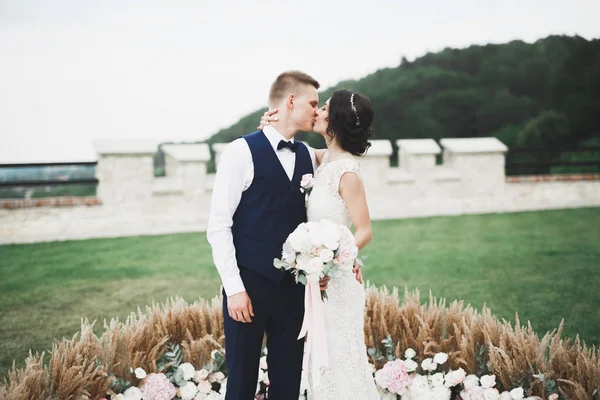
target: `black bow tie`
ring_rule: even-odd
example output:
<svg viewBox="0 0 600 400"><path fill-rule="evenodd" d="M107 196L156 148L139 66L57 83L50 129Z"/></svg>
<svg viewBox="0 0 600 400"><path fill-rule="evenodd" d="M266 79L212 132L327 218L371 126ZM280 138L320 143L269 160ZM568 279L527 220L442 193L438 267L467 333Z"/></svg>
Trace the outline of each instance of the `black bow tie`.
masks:
<svg viewBox="0 0 600 400"><path fill-rule="evenodd" d="M297 141L293 142L294 143L282 140L278 143L277 150L280 150L287 147L288 148L293 152L296 152L298 145Z"/></svg>

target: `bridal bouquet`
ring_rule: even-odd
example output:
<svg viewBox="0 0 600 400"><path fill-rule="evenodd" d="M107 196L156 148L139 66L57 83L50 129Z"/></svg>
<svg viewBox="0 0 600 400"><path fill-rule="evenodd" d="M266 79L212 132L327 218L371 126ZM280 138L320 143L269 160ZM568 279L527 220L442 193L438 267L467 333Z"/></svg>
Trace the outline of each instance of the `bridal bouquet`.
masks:
<svg viewBox="0 0 600 400"><path fill-rule="evenodd" d="M358 254L358 249L355 243L353 235L347 227L332 222L328 220L322 220L318 222L309 222L300 224L288 237L283 246L282 259L274 259L274 266L279 269L290 270L294 272L297 281L305 285L310 281L315 282L326 276L335 277L343 272L352 270ZM327 298L326 292L322 291L322 297Z"/></svg>

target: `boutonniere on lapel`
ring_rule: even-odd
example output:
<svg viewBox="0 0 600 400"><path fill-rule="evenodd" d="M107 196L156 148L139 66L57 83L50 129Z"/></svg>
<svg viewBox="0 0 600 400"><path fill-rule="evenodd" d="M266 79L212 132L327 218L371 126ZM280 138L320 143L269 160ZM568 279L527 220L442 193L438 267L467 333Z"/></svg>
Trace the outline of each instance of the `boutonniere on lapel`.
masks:
<svg viewBox="0 0 600 400"><path fill-rule="evenodd" d="M305 206L308 207L308 201L309 195L312 190L314 185L313 180L314 179L313 174L308 173L310 174L304 174L300 183L300 192L305 194Z"/></svg>

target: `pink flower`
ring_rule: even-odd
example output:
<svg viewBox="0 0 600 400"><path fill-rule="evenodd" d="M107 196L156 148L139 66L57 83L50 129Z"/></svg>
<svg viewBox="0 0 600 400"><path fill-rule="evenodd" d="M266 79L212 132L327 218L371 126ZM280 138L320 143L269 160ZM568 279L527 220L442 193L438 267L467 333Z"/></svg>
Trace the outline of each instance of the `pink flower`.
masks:
<svg viewBox="0 0 600 400"><path fill-rule="evenodd" d="M306 191L310 191L311 188L312 190L313 184L313 175L311 174L304 174L302 177L300 185L301 186L300 190L303 194Z"/></svg>
<svg viewBox="0 0 600 400"><path fill-rule="evenodd" d="M375 373L375 379L378 385L394 394L399 394L405 390L409 383L409 378L406 366L403 360L399 360L390 361L385 364L384 367Z"/></svg>
<svg viewBox="0 0 600 400"><path fill-rule="evenodd" d="M150 373L145 379L141 389L143 396L143 400L170 400L178 393L175 387L163 373Z"/></svg>

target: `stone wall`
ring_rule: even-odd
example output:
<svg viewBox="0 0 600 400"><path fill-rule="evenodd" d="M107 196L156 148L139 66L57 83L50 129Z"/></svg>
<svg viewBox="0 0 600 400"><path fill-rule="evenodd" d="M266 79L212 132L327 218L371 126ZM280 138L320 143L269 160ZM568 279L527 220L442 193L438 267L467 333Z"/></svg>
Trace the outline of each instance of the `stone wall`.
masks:
<svg viewBox="0 0 600 400"><path fill-rule="evenodd" d="M23 200L0 200L0 243L14 243L200 231L205 230L209 211L214 174L207 174L206 166L211 157L207 144L165 145L166 177L153 177L153 155L156 150L154 143L142 141L100 141L94 143L98 155L97 176L99 183L96 197ZM487 213L600 206L600 175L578 175L523 177L505 177L504 170L506 147L494 138L444 139L438 144L432 139L398 140L398 168L390 168L391 142L375 140L367 155L360 160L372 219L382 219ZM225 145L215 143L213 148L217 161ZM441 154L444 162L437 166L436 157Z"/></svg>

